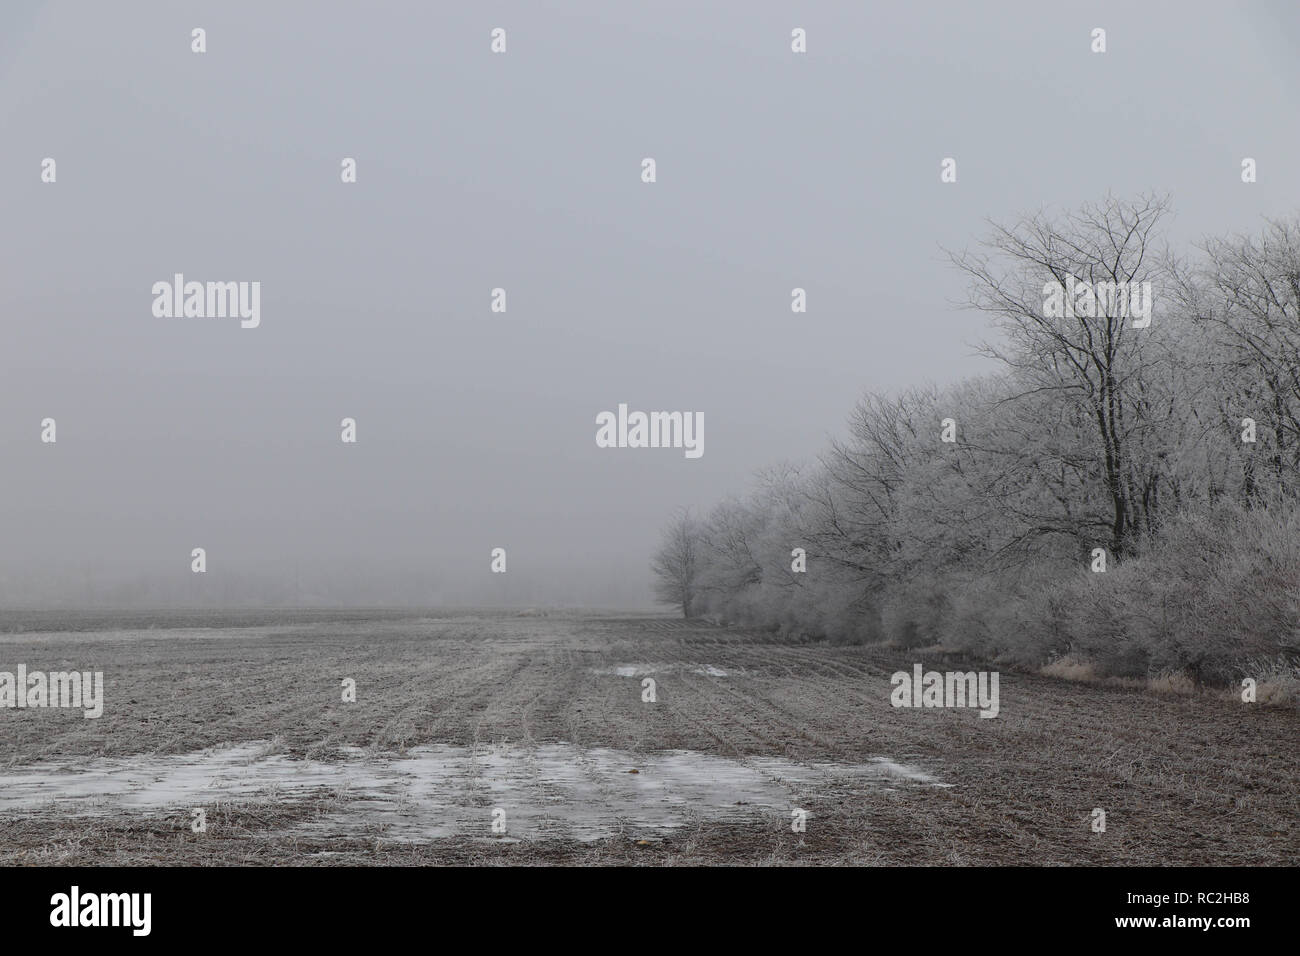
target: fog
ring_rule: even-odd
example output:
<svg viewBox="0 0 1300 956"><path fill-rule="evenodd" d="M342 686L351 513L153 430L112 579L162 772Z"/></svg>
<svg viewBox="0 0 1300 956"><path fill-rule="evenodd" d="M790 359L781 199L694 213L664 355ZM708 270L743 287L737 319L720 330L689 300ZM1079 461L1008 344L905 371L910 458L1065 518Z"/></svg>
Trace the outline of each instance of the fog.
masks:
<svg viewBox="0 0 1300 956"><path fill-rule="evenodd" d="M1300 9L1291 4L1089 4L615 3L4 3L0 16L0 601L6 605L361 604L652 605L648 560L663 522L677 506L703 507L744 486L762 465L817 455L864 390L957 380L989 369L973 352L985 320L961 306L966 282L944 257L1022 212L1155 189L1174 198L1173 242L1258 227L1260 216L1296 208L1300 131L1294 119ZM179 273L194 281L261 282L260 325L243 329L238 318L157 317L152 286ZM598 448L596 417L619 406L703 415L703 455L688 458L679 448ZM1258 160L1259 182L1242 184L1238 167L1244 156ZM939 183L942 158L957 159L957 183ZM1107 53L1089 52L1092 28L1107 29ZM506 549L508 573L491 573L491 549ZM792 28L807 30L807 54L791 53ZM791 313L794 287L807 289L807 313ZM191 52L192 28L206 29L207 52ZM356 419L356 443L341 442L341 419ZM192 549L206 549L206 573L191 573ZM356 183L340 181L343 158L356 159ZM494 27L506 30L506 53L489 50ZM41 182L44 158L57 160L57 181ZM57 421L57 442L41 441L43 419ZM643 158L655 158L656 182L642 182ZM506 290L506 312L490 310L494 288Z"/></svg>

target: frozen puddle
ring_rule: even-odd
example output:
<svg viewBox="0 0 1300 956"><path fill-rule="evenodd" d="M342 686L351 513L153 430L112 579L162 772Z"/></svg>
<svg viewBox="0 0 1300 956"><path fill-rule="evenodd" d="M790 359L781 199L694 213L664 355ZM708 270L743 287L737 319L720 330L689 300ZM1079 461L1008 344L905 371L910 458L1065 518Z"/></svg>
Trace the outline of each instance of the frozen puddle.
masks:
<svg viewBox="0 0 1300 956"><path fill-rule="evenodd" d="M470 749L443 745L410 749L406 755L366 756L361 750L349 750L340 762L295 760L269 752L262 742L183 755L98 758L77 769L51 762L0 772L0 814L43 809L82 815L135 812L183 811L217 802L274 802L326 797L324 815L296 828L296 832L335 836L363 835L415 842L453 835L492 838L493 809L504 809L508 838L594 840L621 834L641 839L699 823L754 822L789 815L801 796L832 791L841 797L912 786L949 786L918 768L879 757L865 764L801 764L773 756L736 760L690 751L668 751L642 755L605 748L585 749L568 744Z"/></svg>
<svg viewBox="0 0 1300 956"><path fill-rule="evenodd" d="M599 668L593 669L593 673L604 674L613 674L617 676L633 678L684 670L699 675L717 677L727 677L731 674L725 669L710 664L702 665L661 664L635 664L633 665L622 665L611 668Z"/></svg>

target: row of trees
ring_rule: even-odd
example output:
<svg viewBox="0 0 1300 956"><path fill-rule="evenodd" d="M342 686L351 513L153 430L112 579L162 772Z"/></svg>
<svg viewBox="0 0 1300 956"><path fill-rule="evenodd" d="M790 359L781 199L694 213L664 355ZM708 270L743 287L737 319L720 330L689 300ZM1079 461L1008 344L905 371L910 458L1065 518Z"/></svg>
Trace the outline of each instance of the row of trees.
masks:
<svg viewBox="0 0 1300 956"><path fill-rule="evenodd" d="M1037 664L1068 654L1089 660L1107 673L1137 674L1178 668L1206 678L1239 670L1246 660L1294 653L1300 626L1300 554L1296 554L1296 500L1300 490L1300 219L1268 222L1258 235L1212 239L1180 257L1160 238L1169 200L1150 195L1131 202L1111 197L1056 219L1041 214L995 228L976 251L950 256L970 280L970 305L988 315L995 333L984 347L991 373L956 385L865 396L851 414L846 435L810 465L782 465L763 473L752 493L722 502L701 518L680 512L669 524L653 565L660 599L693 613L843 640L956 645ZM793 569L795 548L807 551L806 573ZM1150 311L1137 316L1144 287Z"/></svg>

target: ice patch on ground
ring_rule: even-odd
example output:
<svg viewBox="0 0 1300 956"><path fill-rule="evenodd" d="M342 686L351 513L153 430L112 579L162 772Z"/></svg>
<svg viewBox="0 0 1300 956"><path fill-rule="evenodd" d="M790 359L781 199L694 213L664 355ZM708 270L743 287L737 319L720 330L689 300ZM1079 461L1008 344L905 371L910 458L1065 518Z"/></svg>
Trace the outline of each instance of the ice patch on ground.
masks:
<svg viewBox="0 0 1300 956"><path fill-rule="evenodd" d="M800 763L776 757L733 759L683 749L643 754L605 748L583 748L568 744L468 748L444 745L413 748L401 756L347 749L341 761L294 760L257 742L181 755L93 758L78 767L57 763L34 764L0 773L0 813L49 810L77 815L179 812L188 820L191 809L219 802L292 802L326 794L321 815L294 830L319 836L381 836L414 843L442 837L492 837L493 809L504 809L508 839L590 841L613 836L653 837L699 823L754 822L787 818L799 797L834 790L838 797L870 799L872 792L904 786L948 786L919 768L881 757L862 764Z"/></svg>
<svg viewBox="0 0 1300 956"><path fill-rule="evenodd" d="M637 664L621 665L610 668L592 668L593 673L605 675L611 674L622 677L634 678L684 670L693 674L716 677L727 677L739 672L727 670L712 664L692 665L639 663Z"/></svg>

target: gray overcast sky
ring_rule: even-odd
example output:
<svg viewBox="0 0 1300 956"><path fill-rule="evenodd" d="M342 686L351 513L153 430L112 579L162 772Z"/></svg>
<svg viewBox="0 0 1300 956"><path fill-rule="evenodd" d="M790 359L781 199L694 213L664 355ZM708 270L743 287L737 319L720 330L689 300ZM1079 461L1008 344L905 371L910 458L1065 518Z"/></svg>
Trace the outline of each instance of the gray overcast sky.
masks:
<svg viewBox="0 0 1300 956"><path fill-rule="evenodd" d="M1175 243L1297 210L1300 131L1295 114L1300 5L1292 3L653 3L5 2L0 15L0 599L9 604L93 601L134 580L138 599L250 601L255 578L308 599L649 605L648 556L664 518L678 505L705 506L747 485L756 467L817 454L864 390L953 380L988 368L969 348L985 331L982 317L956 307L965 287L939 249L966 247L986 232L982 220L1153 189L1173 194ZM155 319L150 286L178 271L189 279L261 281L261 328L242 330L237 319ZM618 406L703 412L706 454L596 448L595 415ZM489 549L508 548L508 575L489 574ZM208 549L208 575L189 574L190 548ZM1241 157L1258 159L1259 183L1240 183ZM342 417L358 419L358 444L339 442ZM958 183L939 183L939 161L957 158ZM808 289L808 314L790 313L792 287ZM358 183L340 183L342 157L358 159ZM807 29L808 54L790 53L791 28ZM507 30L508 53L489 53L490 29ZM1089 32L1107 28L1108 53L1091 54ZM58 444L40 443L39 422L57 419ZM490 289L507 289L508 312L489 312ZM190 53L191 28L206 28L208 53ZM43 157L57 160L57 184L39 182ZM659 181L642 184L640 161L655 157Z"/></svg>

